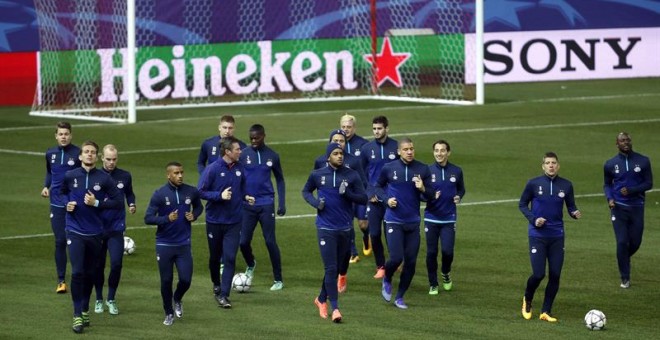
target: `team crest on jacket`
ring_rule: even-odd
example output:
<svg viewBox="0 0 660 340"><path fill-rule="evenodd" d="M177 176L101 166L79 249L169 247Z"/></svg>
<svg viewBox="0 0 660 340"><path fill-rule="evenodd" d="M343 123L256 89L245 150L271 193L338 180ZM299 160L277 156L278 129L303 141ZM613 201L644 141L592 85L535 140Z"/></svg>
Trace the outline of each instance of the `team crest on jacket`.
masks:
<svg viewBox="0 0 660 340"><path fill-rule="evenodd" d="M390 153L388 157L390 160L394 160L396 156L392 153Z"/></svg>
<svg viewBox="0 0 660 340"><path fill-rule="evenodd" d="M66 163L70 166L72 166L76 163L75 162L73 158L69 158L68 162Z"/></svg>
<svg viewBox="0 0 660 340"><path fill-rule="evenodd" d="M74 178L74 180L73 187L76 188L78 187L78 183L76 178Z"/></svg>
<svg viewBox="0 0 660 340"><path fill-rule="evenodd" d="M185 201L183 202L187 205L191 204L191 199L188 197L186 197Z"/></svg>
<svg viewBox="0 0 660 340"><path fill-rule="evenodd" d="M124 185L122 181L119 181L117 184L117 188L122 189L124 188Z"/></svg>
<svg viewBox="0 0 660 340"><path fill-rule="evenodd" d="M100 185L97 183L93 186L93 189L96 191L100 191L101 189Z"/></svg>
<svg viewBox="0 0 660 340"><path fill-rule="evenodd" d="M563 198L565 197L565 194L562 189L558 194L558 197Z"/></svg>
<svg viewBox="0 0 660 340"><path fill-rule="evenodd" d="M359 149L357 149L354 154L356 156L360 156L361 153Z"/></svg>
<svg viewBox="0 0 660 340"><path fill-rule="evenodd" d="M451 175L450 180L449 178L450 182L454 183L456 182L456 178L455 175Z"/></svg>
<svg viewBox="0 0 660 340"><path fill-rule="evenodd" d="M396 172L397 171L393 171L393 178L392 176L393 180L397 180L398 178Z"/></svg>
<svg viewBox="0 0 660 340"><path fill-rule="evenodd" d="M641 171L641 167L640 166L636 164L633 170L635 171L633 172L639 173Z"/></svg>
<svg viewBox="0 0 660 340"><path fill-rule="evenodd" d="M242 173L240 173L242 172L237 170L235 173L237 177L240 177Z"/></svg>
<svg viewBox="0 0 660 340"><path fill-rule="evenodd" d="M246 164L251 164L251 160L249 155L247 156L246 157Z"/></svg>
<svg viewBox="0 0 660 340"><path fill-rule="evenodd" d="M273 164L272 160L269 159L266 163L266 164L268 167L272 167L273 165Z"/></svg>
<svg viewBox="0 0 660 340"><path fill-rule="evenodd" d="M223 172L221 172L220 175L221 177L225 177L225 173Z"/></svg>

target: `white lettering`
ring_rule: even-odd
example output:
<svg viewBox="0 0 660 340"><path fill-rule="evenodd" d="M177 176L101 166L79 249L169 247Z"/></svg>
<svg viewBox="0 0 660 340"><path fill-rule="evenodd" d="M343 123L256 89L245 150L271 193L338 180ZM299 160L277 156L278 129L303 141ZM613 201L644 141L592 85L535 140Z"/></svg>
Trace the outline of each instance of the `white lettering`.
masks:
<svg viewBox="0 0 660 340"><path fill-rule="evenodd" d="M204 97L209 95L209 91L206 87L206 69L209 68L210 82L209 80L211 92L213 96L221 96L225 94L226 90L222 85L222 65L220 60L217 56L212 56L204 59L200 58L192 58L190 61L193 66L194 75L193 76L193 88L191 94L192 97Z"/></svg>
<svg viewBox="0 0 660 340"><path fill-rule="evenodd" d="M292 53L286 52L275 53L275 63L271 64L272 58L272 50L270 41L263 41L257 43L260 48L261 54L261 74L260 85L258 91L260 93L268 93L275 92L275 88L272 83L274 79L278 87L281 92L291 92L293 89L286 76L282 68L283 65L289 58Z"/></svg>
<svg viewBox="0 0 660 340"><path fill-rule="evenodd" d="M141 93L148 99L154 100L166 98L169 94L171 90L171 85L166 85L159 90L154 90L153 86L168 78L170 74L170 70L165 62L159 59L150 59L145 62L140 69L138 75L138 86ZM156 73L152 77L151 72L152 68L155 68Z"/></svg>
<svg viewBox="0 0 660 340"><path fill-rule="evenodd" d="M251 76L256 72L257 68L255 61L248 55L244 54L239 54L232 58L227 65L226 74L226 81L227 85L232 92L236 94L247 94L253 92L256 88L258 84L254 79L250 80L247 84L243 85L241 81ZM242 70L238 69L242 64Z"/></svg>
<svg viewBox="0 0 660 340"><path fill-rule="evenodd" d="M174 89L171 94L171 98L187 98L190 94L186 88L186 74L185 59L173 59L171 63L174 70ZM174 58L182 58L185 51L183 46L177 45L172 48L172 54Z"/></svg>
<svg viewBox="0 0 660 340"><path fill-rule="evenodd" d="M323 79L319 77L311 78L313 80L307 83L306 79L321 69L323 65L319 57L315 53L308 51L304 51L296 56L293 61L291 68L291 75L292 81L296 87L298 89L302 91L312 91L316 90L321 86ZM306 60L309 66L305 68Z"/></svg>
<svg viewBox="0 0 660 340"><path fill-rule="evenodd" d="M358 85L357 81L354 80L353 67L353 55L348 51L342 51L338 52L330 52L322 53L326 62L326 81L323 87L324 90L329 91L334 91L342 89L337 80L338 68L339 61L342 65L341 69L342 71L342 84L344 88L349 90L356 89Z"/></svg>

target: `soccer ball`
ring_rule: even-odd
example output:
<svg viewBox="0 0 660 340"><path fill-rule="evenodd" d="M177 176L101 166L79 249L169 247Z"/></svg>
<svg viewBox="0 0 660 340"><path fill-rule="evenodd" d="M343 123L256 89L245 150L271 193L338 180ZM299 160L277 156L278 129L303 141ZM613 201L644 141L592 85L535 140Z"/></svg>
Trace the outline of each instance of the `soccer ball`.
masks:
<svg viewBox="0 0 660 340"><path fill-rule="evenodd" d="M130 255L134 253L136 249L136 245L133 239L127 236L124 236L124 255Z"/></svg>
<svg viewBox="0 0 660 340"><path fill-rule="evenodd" d="M586 327L592 330L600 330L605 328L606 322L606 317L603 312L599 310L593 309L588 312L585 316L584 319Z"/></svg>
<svg viewBox="0 0 660 340"><path fill-rule="evenodd" d="M235 274L232 280L232 286L234 290L240 293L243 293L249 291L251 287L252 279L249 277L244 273L239 273Z"/></svg>

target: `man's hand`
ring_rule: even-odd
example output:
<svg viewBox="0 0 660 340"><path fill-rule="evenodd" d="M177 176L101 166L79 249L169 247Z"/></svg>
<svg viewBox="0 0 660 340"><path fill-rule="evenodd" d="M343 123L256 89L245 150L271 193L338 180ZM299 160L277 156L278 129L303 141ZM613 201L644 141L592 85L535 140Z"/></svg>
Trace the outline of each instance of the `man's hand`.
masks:
<svg viewBox="0 0 660 340"><path fill-rule="evenodd" d="M322 197L319 201L319 203L317 207L317 211L318 210L320 211L324 209L325 203L325 199L323 198Z"/></svg>
<svg viewBox="0 0 660 340"><path fill-rule="evenodd" d="M221 198L224 200L231 200L232 190L231 192L231 187L227 187L221 194Z"/></svg>
<svg viewBox="0 0 660 340"><path fill-rule="evenodd" d="M394 197L387 199L387 203L390 208L396 208L397 204L397 201L395 197Z"/></svg>
<svg viewBox="0 0 660 340"><path fill-rule="evenodd" d="M45 198L48 198L49 196L49 189L48 187L44 187L41 192L41 196Z"/></svg>
<svg viewBox="0 0 660 340"><path fill-rule="evenodd" d="M412 181L414 182L416 188L420 191L424 192L425 190L424 184L422 180L420 175L412 177Z"/></svg>
<svg viewBox="0 0 660 340"><path fill-rule="evenodd" d="M192 222L195 220L194 214L191 212L187 211L185 214L185 217L187 221Z"/></svg>
<svg viewBox="0 0 660 340"><path fill-rule="evenodd" d="M178 209L173 211L168 215L168 217L170 222L173 222L177 220L178 218Z"/></svg>
<svg viewBox="0 0 660 340"><path fill-rule="evenodd" d="M254 205L255 203L255 198L253 196L245 195L245 199L248 204L250 205Z"/></svg>
<svg viewBox="0 0 660 340"><path fill-rule="evenodd" d="M535 227L539 228L543 226L545 224L546 220L545 218L541 217L540 217L535 220Z"/></svg>
<svg viewBox="0 0 660 340"><path fill-rule="evenodd" d="M77 202L75 201L71 201L67 203L66 207L66 211L68 212L72 212L74 211L77 204Z"/></svg>
<svg viewBox="0 0 660 340"><path fill-rule="evenodd" d="M131 204L130 206L129 204L129 211L131 214L135 214L136 210L136 208L135 204Z"/></svg>
<svg viewBox="0 0 660 340"><path fill-rule="evenodd" d="M609 199L608 201L608 205L610 209L613 209L615 207L615 203L614 199Z"/></svg>
<svg viewBox="0 0 660 340"><path fill-rule="evenodd" d="M578 210L575 211L571 213L572 214L570 215L576 219L579 219L581 216L581 212Z"/></svg>
<svg viewBox="0 0 660 340"><path fill-rule="evenodd" d="M461 199L459 195L455 195L457 196L454 196L453 200L455 204L456 204L460 203Z"/></svg>
<svg viewBox="0 0 660 340"><path fill-rule="evenodd" d="M89 206L95 206L97 201L95 197L92 192L88 190L84 198L84 203Z"/></svg>

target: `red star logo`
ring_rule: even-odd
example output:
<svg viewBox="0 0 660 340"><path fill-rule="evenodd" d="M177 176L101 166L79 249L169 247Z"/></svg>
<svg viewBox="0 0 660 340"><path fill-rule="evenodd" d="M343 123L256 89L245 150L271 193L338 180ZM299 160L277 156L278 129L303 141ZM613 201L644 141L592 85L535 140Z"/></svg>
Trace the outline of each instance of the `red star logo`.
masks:
<svg viewBox="0 0 660 340"><path fill-rule="evenodd" d="M377 86L380 87L387 79L397 87L402 87L402 83L399 69L403 64L411 55L411 53L394 53L392 49L389 37L385 37L381 49L380 53L376 55L376 76ZM367 54L363 56L369 64L374 64L373 55Z"/></svg>

